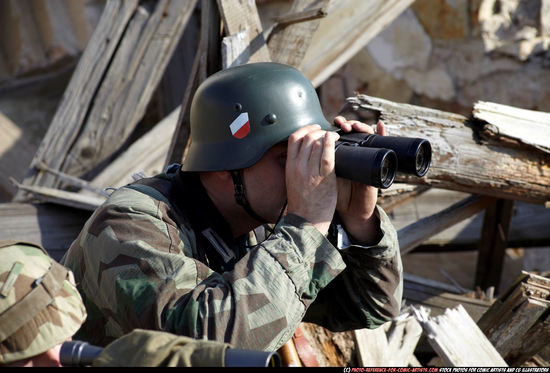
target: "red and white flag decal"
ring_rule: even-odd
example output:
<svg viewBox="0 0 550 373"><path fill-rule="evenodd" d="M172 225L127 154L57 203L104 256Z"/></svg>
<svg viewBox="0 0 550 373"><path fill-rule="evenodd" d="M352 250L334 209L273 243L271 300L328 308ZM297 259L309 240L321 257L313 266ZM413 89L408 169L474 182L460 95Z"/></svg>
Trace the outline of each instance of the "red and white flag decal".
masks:
<svg viewBox="0 0 550 373"><path fill-rule="evenodd" d="M244 112L239 115L230 125L230 129L233 136L238 139L242 139L248 135L250 131L250 127L248 113Z"/></svg>

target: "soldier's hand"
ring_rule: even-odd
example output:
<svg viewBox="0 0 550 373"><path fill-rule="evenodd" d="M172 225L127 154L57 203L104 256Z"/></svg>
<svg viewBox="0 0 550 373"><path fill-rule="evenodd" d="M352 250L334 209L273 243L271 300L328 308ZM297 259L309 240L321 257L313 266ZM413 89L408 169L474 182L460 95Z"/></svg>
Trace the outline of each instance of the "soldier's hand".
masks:
<svg viewBox="0 0 550 373"><path fill-rule="evenodd" d="M338 196L336 209L348 233L350 233L354 239L365 245L375 244L378 240L377 218L374 214L377 198L378 189L374 187L366 185L346 179L338 178ZM343 116L339 116L334 119L334 123L341 128L342 132L361 132L373 134L374 130L367 124L357 121L348 121ZM379 121L377 125L376 133L379 135L385 135L385 128L383 122Z"/></svg>
<svg viewBox="0 0 550 373"><path fill-rule="evenodd" d="M337 195L335 168L335 143L339 136L336 132L323 131L319 125L309 125L300 128L289 136L286 166L286 184L287 190L288 212L301 216L317 227L321 233L326 234L330 225L336 207Z"/></svg>

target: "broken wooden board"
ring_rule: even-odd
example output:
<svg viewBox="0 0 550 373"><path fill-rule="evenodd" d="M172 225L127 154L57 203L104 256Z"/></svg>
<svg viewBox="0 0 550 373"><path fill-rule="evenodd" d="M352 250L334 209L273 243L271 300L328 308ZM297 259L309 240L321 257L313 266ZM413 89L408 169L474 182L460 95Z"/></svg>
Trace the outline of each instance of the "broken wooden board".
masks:
<svg viewBox="0 0 550 373"><path fill-rule="evenodd" d="M395 208L405 203L422 194L430 189L428 186L415 185L411 185L402 183L395 183L387 189L380 189L378 198L377 202L388 214Z"/></svg>
<svg viewBox="0 0 550 373"><path fill-rule="evenodd" d="M505 137L516 140L522 143L536 147L550 154L550 113L538 112L490 102L479 101L474 104L473 114L475 118L487 122L484 129L488 136L501 137Z"/></svg>
<svg viewBox="0 0 550 373"><path fill-rule="evenodd" d="M175 2L164 0L156 2L121 1L108 2L97 27L80 60L48 131L34 159L24 184L57 187L59 183L54 176L38 172L33 166L42 160L52 168L75 176L79 176L93 169L121 146L143 116L151 96L159 81L177 43L196 1Z"/></svg>
<svg viewBox="0 0 550 373"><path fill-rule="evenodd" d="M547 153L533 147L524 147L512 146L508 143L493 142L486 144L479 141L479 127L462 115L406 104L401 104L364 95L348 98L343 111L347 116L369 117L383 120L386 125L387 134L391 136L416 137L428 139L432 146L432 161L430 169L424 177L420 178L403 176L398 173L395 180L416 184L425 184L435 187L533 203L544 204L550 197L550 159Z"/></svg>
<svg viewBox="0 0 550 373"><path fill-rule="evenodd" d="M505 255L505 250L509 247L507 238L514 209L514 200L509 200L497 199L494 204L488 207L485 212L479 245L478 256L476 267L475 285L483 289L490 287L494 287L496 292L500 294L500 281L503 270Z"/></svg>
<svg viewBox="0 0 550 373"><path fill-rule="evenodd" d="M91 213L83 210L58 205L48 204L34 204L4 203L0 205L0 240L13 239L41 244L52 257L58 261L64 254L78 235Z"/></svg>
<svg viewBox="0 0 550 373"><path fill-rule="evenodd" d="M88 195L53 188L36 186L27 186L22 184L18 184L14 181L18 189L26 192L32 197L29 197L30 200L44 203L48 202L61 205L75 208L89 211L93 211L102 204L106 200L106 196Z"/></svg>
<svg viewBox="0 0 550 373"><path fill-rule="evenodd" d="M547 345L550 340L550 279L529 273L523 272L509 288L499 297L478 322L478 324L498 351L510 365L518 365L530 358Z"/></svg>
<svg viewBox="0 0 550 373"><path fill-rule="evenodd" d="M112 162L100 173L92 179L91 184L99 188L113 187L116 188L123 186L133 181L132 175L141 172L148 176L152 176L163 171L171 140L175 130L181 106L179 106L148 132L142 136L131 145Z"/></svg>
<svg viewBox="0 0 550 373"><path fill-rule="evenodd" d="M411 316L408 312L404 312L396 318L375 329L360 329L354 331L359 366L370 367L390 366L393 367L422 366L413 354L422 334L422 328L415 318Z"/></svg>
<svg viewBox="0 0 550 373"><path fill-rule="evenodd" d="M276 18L273 28L268 38L268 46L271 56L273 62L277 62L289 65L299 69L305 55L310 45L312 39L321 22L321 18L327 16L327 8L329 5L329 0L302 0L293 2L289 12Z"/></svg>
<svg viewBox="0 0 550 373"><path fill-rule="evenodd" d="M482 211L493 203L494 199L490 197L482 197L473 195L437 213L419 220L403 228L398 231L398 237L401 254L403 255L411 251L429 238L457 223L462 221Z"/></svg>
<svg viewBox="0 0 550 373"><path fill-rule="evenodd" d="M223 20L227 35L235 35L241 32L243 33L244 43L246 47L242 53L246 54L247 58L241 59L250 62L267 62L271 61L270 55L265 38L257 7L254 1L243 1L236 2L232 0L217 0L219 10Z"/></svg>
<svg viewBox="0 0 550 373"><path fill-rule="evenodd" d="M460 289L452 285L410 274L404 273L403 297L408 305L419 306L423 306L430 309L431 315L436 316L443 314L446 309L455 307L460 304L464 307L472 319L478 321L491 305L491 301L479 299L467 295ZM474 294L472 290L470 294Z"/></svg>
<svg viewBox="0 0 550 373"><path fill-rule="evenodd" d="M508 366L504 360L463 307L460 304L454 308L446 309L443 314L435 317L429 316L429 312L424 307L416 308L412 307L412 312L422 327L427 337L430 344L436 352L442 359L445 365L449 367L506 367Z"/></svg>
<svg viewBox="0 0 550 373"><path fill-rule="evenodd" d="M515 248L550 247L550 231L546 228L550 219L550 210L543 205L515 201L514 206L514 211L508 235L508 247ZM393 224L397 231L423 218L439 212L467 197L466 193L435 188L431 188L415 198L388 210ZM414 249L415 252L464 251L478 250L481 228L483 223L484 213L479 213L425 240L421 245ZM383 190L377 202L386 209L387 203ZM415 185L410 185L411 189Z"/></svg>
<svg viewBox="0 0 550 373"><path fill-rule="evenodd" d="M340 0L331 2L327 10L327 16L322 18L304 57L299 69L307 76L315 87L319 86L349 60L375 36L395 19L412 4L414 0L373 0L369 1L359 0Z"/></svg>
<svg viewBox="0 0 550 373"><path fill-rule="evenodd" d="M181 163L185 157L190 140L190 113L192 101L195 93L200 84L210 75L214 73L218 67L219 54L220 14L216 5L215 0L206 0L201 3L201 22L198 47L194 58L190 76L185 90L177 123L175 130L172 134L171 144L165 162L165 166L175 163Z"/></svg>

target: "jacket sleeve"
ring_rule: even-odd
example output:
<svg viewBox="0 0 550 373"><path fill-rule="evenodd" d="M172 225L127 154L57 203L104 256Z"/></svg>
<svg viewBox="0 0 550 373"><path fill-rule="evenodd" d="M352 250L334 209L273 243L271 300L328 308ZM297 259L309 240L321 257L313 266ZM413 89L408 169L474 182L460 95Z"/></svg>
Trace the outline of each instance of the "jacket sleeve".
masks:
<svg viewBox="0 0 550 373"><path fill-rule="evenodd" d="M319 293L317 298L308 310L304 321L313 322L333 331L340 331L363 328L375 328L397 316L401 306L403 287L403 271L396 231L383 209L377 206L376 213L380 223L381 239L375 246L365 247L352 244L348 247L340 248L340 252L346 265L346 269L333 281Z"/></svg>
<svg viewBox="0 0 550 373"><path fill-rule="evenodd" d="M93 367L225 367L225 356L229 345L219 342L193 339L164 332L139 329L136 329L107 345L93 362Z"/></svg>
<svg viewBox="0 0 550 373"><path fill-rule="evenodd" d="M180 229L161 195L157 199L128 188L123 188L113 194L106 203L95 212L69 251L66 263L77 274L90 316L87 324L89 333L96 333L99 328L106 328L102 332L112 340L136 328L160 330L199 339L205 338L231 344L236 348L264 350L276 350L291 337L317 293L344 269L345 265L340 254L328 240L306 221L294 215L286 216L276 227L274 234L240 260L231 272L217 273L193 258L195 247L194 233L188 229Z"/></svg>

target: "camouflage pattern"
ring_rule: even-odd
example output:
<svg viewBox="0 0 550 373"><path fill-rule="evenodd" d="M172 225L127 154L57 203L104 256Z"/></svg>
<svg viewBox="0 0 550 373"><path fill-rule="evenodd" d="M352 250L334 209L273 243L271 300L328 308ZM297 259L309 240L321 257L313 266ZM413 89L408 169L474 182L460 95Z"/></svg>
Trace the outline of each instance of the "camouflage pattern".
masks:
<svg viewBox="0 0 550 373"><path fill-rule="evenodd" d="M176 195L184 200L177 201L146 183L131 185L118 189L90 218L68 252L64 263L73 270L88 312L88 319L76 337L103 346L136 328L166 331L198 339L206 339L229 343L235 348L274 351L290 339L301 320L315 322L332 330L346 330L366 327L373 328L398 315L402 291L402 270L396 232L382 209L377 209L382 237L378 245L371 247L352 246L340 251L313 226L303 219L291 214L284 216L276 226L273 234L254 248L254 235L235 240L227 234L228 228L204 190L179 188ZM194 229L190 219L199 209L207 216L206 220L231 249L236 259L225 262L223 268L215 268L215 257L203 255L207 241ZM151 180L171 186L182 172L159 175Z"/></svg>
<svg viewBox="0 0 550 373"><path fill-rule="evenodd" d="M224 367L226 350L230 346L224 343L204 340L199 341L188 337L179 336L169 333L138 329L116 340L107 346L93 362L93 366L98 367Z"/></svg>
<svg viewBox="0 0 550 373"><path fill-rule="evenodd" d="M77 290L72 273L49 257L47 253L40 247L32 244L0 241L0 364L6 364L36 356L71 338L85 320L86 314L82 300Z"/></svg>

